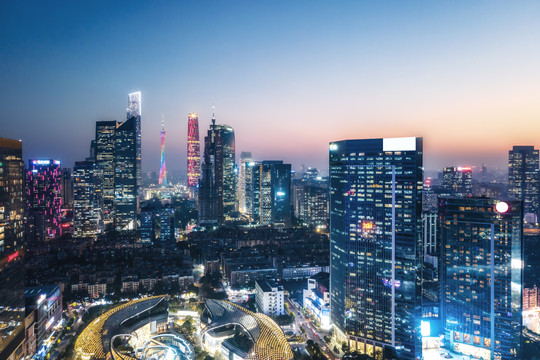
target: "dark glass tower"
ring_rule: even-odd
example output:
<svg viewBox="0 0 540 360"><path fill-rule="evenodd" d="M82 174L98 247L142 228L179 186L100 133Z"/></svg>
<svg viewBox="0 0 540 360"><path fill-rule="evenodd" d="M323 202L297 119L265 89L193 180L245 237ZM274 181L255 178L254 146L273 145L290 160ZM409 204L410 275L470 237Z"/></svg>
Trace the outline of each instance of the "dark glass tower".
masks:
<svg viewBox="0 0 540 360"><path fill-rule="evenodd" d="M227 215L231 212L235 211L236 189L235 184L235 143L234 130L229 125L216 125L214 116L211 125L205 140L204 161L201 167L201 176L199 194L199 224L220 224L224 222Z"/></svg>
<svg viewBox="0 0 540 360"><path fill-rule="evenodd" d="M455 351L478 358L489 359L521 359L521 353L523 244L522 235L522 206L520 201L511 201L505 202L484 198L441 198L439 206L440 231L442 255L442 319L445 332L445 343Z"/></svg>
<svg viewBox="0 0 540 360"><path fill-rule="evenodd" d="M104 218L105 224L112 223L114 220L114 211L115 189L114 183L115 173L114 169L115 159L115 132L120 123L116 121L96 121L95 149L96 164L102 169L103 175L102 192L104 211Z"/></svg>
<svg viewBox="0 0 540 360"><path fill-rule="evenodd" d="M468 197L472 196L472 167L445 167L443 170L443 184L442 184L444 195L451 196Z"/></svg>
<svg viewBox="0 0 540 360"><path fill-rule="evenodd" d="M255 163L251 168L252 182L251 188L255 189L252 194L251 202L253 207L253 220L258 223L264 225L272 224L284 226L290 226L291 221L290 204L291 172L291 164L285 164L281 161L264 161Z"/></svg>
<svg viewBox="0 0 540 360"><path fill-rule="evenodd" d="M23 186L23 175L24 167L22 157L22 145L20 141L0 138L0 270L0 325L0 359L20 359L23 355L23 343L25 335L24 267L23 260L24 249L23 244L23 219L24 213Z"/></svg>
<svg viewBox="0 0 540 360"><path fill-rule="evenodd" d="M513 199L524 201L524 214L530 213L538 216L539 206L539 197L540 193L539 188L539 151L532 146L515 146L509 152L508 172L509 196Z"/></svg>
<svg viewBox="0 0 540 360"><path fill-rule="evenodd" d="M115 226L116 230L136 230L137 224L138 191L137 180L137 131L137 117L132 117L120 125L115 132L114 180L115 192Z"/></svg>
<svg viewBox="0 0 540 360"><path fill-rule="evenodd" d="M402 359L414 359L422 356L420 331L421 309L421 276L422 254L421 220L423 173L422 138L392 138L388 139L348 140L330 143L330 224L331 268L330 279L331 301L331 320L335 327L337 336L348 342L350 348L377 358L389 355Z"/></svg>

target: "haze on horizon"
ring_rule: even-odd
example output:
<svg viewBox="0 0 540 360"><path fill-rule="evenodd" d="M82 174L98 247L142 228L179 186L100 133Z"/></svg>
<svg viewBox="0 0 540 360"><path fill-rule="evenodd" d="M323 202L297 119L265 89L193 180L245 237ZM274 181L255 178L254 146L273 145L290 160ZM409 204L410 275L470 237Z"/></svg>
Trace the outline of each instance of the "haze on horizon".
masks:
<svg viewBox="0 0 540 360"><path fill-rule="evenodd" d="M300 164L328 169L328 142L350 138L424 136L424 168L431 170L453 165L469 165L505 168L511 145L540 145L540 21L540 3L535 1L512 2L502 1L453 2L351 2L285 1L259 2L240 1L131 2L27 2L5 1L0 4L0 97L2 137L23 139L24 158L56 158L70 167L87 156L97 120L124 120L128 92L142 90L143 170L159 170L161 117L164 113L167 134L166 155L167 169L185 171L187 113L199 112L201 144L211 121L211 106L215 104L217 121L235 128L237 152L251 151L255 159L281 159L299 168Z"/></svg>

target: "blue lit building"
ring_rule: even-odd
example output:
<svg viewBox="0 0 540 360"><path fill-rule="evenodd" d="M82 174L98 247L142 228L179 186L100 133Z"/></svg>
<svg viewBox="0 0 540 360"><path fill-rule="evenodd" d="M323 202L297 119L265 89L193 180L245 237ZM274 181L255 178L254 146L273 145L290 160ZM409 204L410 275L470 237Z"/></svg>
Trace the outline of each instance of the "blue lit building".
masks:
<svg viewBox="0 0 540 360"><path fill-rule="evenodd" d="M317 318L322 329L330 329L330 304L329 281L329 273L321 272L310 277L307 282L307 289L303 289L303 307L313 313Z"/></svg>
<svg viewBox="0 0 540 360"><path fill-rule="evenodd" d="M490 359L521 359L523 246L522 231L523 210L521 201L510 201L504 202L486 198L441 198L439 206L440 231L442 254L442 318L445 334L445 345L457 352L477 358Z"/></svg>
<svg viewBox="0 0 540 360"><path fill-rule="evenodd" d="M350 349L377 358L386 357L404 359L413 359L422 357L422 348L420 330L421 308L422 225L421 221L423 174L423 156L422 137L356 140L347 140L330 143L330 316L338 340L347 341Z"/></svg>

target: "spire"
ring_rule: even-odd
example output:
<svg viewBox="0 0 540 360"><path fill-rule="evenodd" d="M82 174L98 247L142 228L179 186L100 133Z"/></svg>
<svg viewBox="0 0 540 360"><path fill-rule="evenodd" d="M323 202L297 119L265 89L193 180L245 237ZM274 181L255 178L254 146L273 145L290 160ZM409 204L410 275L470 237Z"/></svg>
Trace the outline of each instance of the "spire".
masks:
<svg viewBox="0 0 540 360"><path fill-rule="evenodd" d="M213 104L212 109L212 125L215 125L215 107Z"/></svg>
<svg viewBox="0 0 540 360"><path fill-rule="evenodd" d="M161 131L165 131L164 124L164 116L162 113L162 126Z"/></svg>

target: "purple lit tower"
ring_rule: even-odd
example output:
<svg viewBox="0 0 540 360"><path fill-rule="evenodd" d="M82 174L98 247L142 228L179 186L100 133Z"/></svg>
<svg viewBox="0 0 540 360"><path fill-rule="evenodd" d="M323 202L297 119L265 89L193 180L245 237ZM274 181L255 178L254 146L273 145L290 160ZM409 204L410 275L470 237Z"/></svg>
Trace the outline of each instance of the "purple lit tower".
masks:
<svg viewBox="0 0 540 360"><path fill-rule="evenodd" d="M164 122L162 119L162 126L160 134L161 138L161 161L159 177L159 185L162 185L163 187L167 187L166 163L165 160L165 143L166 133L164 127Z"/></svg>
<svg viewBox="0 0 540 360"><path fill-rule="evenodd" d="M29 168L27 178L27 190L28 210L26 238L30 241L37 242L42 242L47 241L61 235L61 229L60 222L62 201L61 197L62 191L62 171L60 161L48 159L31 159L29 162Z"/></svg>

